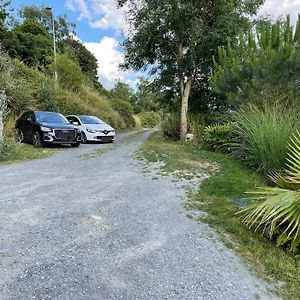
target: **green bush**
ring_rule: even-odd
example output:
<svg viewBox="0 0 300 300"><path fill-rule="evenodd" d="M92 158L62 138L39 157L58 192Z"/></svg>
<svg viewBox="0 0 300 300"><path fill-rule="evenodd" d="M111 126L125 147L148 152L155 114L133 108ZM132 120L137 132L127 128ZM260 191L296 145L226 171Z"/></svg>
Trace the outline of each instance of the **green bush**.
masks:
<svg viewBox="0 0 300 300"><path fill-rule="evenodd" d="M141 122L141 126L144 128L153 128L159 125L161 121L161 119L160 114L156 112L143 111L139 113L138 116L139 117Z"/></svg>
<svg viewBox="0 0 300 300"><path fill-rule="evenodd" d="M133 128L135 125L135 121L133 115L133 110L132 106L129 102L124 100L112 99L110 102L113 109L118 112L124 121L127 128Z"/></svg>
<svg viewBox="0 0 300 300"><path fill-rule="evenodd" d="M4 139L6 140L1 141L0 144L0 158L3 158L14 153L16 150L17 144L14 142L10 140Z"/></svg>
<svg viewBox="0 0 300 300"><path fill-rule="evenodd" d="M178 113L172 113L174 114L170 114L164 117L161 125L164 136L166 139L170 139L179 140L180 138L180 114Z"/></svg>
<svg viewBox="0 0 300 300"><path fill-rule="evenodd" d="M202 115L200 114L196 115L193 115L189 116L189 123L188 128L189 126L189 132L193 134L193 142L197 144L203 143L203 134L205 126L203 125L204 123L204 119Z"/></svg>
<svg viewBox="0 0 300 300"><path fill-rule="evenodd" d="M238 138L234 150L235 155L244 160L246 164L266 174L274 170L281 170L284 168L287 151L288 142L292 134L296 132L296 130L300 128L300 118L298 109L290 109L266 107L263 111L253 107L247 110L240 110L235 116L234 131Z"/></svg>
<svg viewBox="0 0 300 300"><path fill-rule="evenodd" d="M229 123L225 124L217 124L212 126L208 126L204 128L203 132L202 139L205 145L214 150L217 150L225 153L229 153L231 150L231 143L232 125Z"/></svg>
<svg viewBox="0 0 300 300"><path fill-rule="evenodd" d="M243 209L240 213L244 214L243 223L249 228L253 227L256 231L259 228L270 237L276 237L278 247L290 243L290 251L294 253L299 252L300 248L300 225L299 221L300 211L300 161L300 133L298 132L290 139L288 146L288 161L286 165L287 170L284 175L273 173L271 177L272 180L278 187L261 187L247 193L247 198L253 202L250 205Z"/></svg>

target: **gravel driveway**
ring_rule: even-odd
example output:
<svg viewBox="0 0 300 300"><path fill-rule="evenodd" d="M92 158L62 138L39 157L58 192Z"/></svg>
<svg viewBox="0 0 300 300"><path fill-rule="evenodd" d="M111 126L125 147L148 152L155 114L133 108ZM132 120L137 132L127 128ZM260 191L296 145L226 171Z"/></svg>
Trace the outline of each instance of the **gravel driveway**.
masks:
<svg viewBox="0 0 300 300"><path fill-rule="evenodd" d="M125 143L120 143L120 139L124 138L131 133L121 134L115 148L101 155L88 157L83 155L112 145L83 145L77 149L71 148L47 158L0 167L0 299L129 299L275 299L266 295L267 285L253 276L245 267L241 258L212 237L212 230L204 224L200 224L186 217L186 212L182 206L185 196L185 190L170 177L152 178L144 174L138 162L134 161L131 156L142 141L150 134L146 132Z"/></svg>

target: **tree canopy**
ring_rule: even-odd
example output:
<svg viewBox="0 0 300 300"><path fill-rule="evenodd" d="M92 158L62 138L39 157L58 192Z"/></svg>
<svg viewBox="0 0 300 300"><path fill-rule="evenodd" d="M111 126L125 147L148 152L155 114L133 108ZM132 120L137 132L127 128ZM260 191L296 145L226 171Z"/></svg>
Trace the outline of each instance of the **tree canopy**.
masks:
<svg viewBox="0 0 300 300"><path fill-rule="evenodd" d="M209 88L207 83L212 64L211 58L218 46L225 44L228 36L234 39L240 27L246 27L248 23L247 16L254 14L263 1L259 0L251 1L197 0L145 0L141 1L136 0L118 1L119 5L129 4L129 19L131 27L131 32L124 43L125 49L125 68L144 69L150 68L152 73L157 75L157 81L163 90L179 94L181 101L181 138L185 139L187 131L187 116L189 95L193 87L198 86L205 90Z"/></svg>
<svg viewBox="0 0 300 300"><path fill-rule="evenodd" d="M295 27L291 26L289 16L285 22L279 21L273 24L269 21L263 21L256 26L255 31L252 28L245 33L241 32L236 47L229 42L227 46L219 48L218 53L215 59L214 68L211 79L212 86L216 92L222 95L226 100L225 104L229 107L238 107L243 104L254 103L257 105L275 105L279 103L285 103L299 101L300 51L299 53L300 37L300 16Z"/></svg>

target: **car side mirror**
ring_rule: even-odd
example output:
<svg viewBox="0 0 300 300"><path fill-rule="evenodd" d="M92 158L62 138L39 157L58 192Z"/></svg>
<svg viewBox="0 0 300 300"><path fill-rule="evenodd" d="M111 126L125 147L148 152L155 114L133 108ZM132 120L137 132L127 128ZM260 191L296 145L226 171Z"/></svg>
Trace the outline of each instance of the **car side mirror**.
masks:
<svg viewBox="0 0 300 300"><path fill-rule="evenodd" d="M79 123L75 121L76 122L72 122L72 124L78 126L79 124Z"/></svg>

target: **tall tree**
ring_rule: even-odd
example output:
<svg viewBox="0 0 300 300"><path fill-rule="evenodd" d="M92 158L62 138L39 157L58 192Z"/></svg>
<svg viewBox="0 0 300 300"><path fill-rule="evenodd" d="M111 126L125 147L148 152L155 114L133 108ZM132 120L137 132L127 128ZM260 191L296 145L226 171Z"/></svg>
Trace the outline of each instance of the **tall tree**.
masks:
<svg viewBox="0 0 300 300"><path fill-rule="evenodd" d="M151 72L157 74L160 85L167 90L173 89L180 96L181 104L181 123L180 138L185 141L187 131L187 118L189 97L193 85L203 82L207 85L207 78L211 65L211 57L215 52L218 46L225 42L227 36L233 37L237 34L239 26L244 26L246 19L245 15L253 15L264 0L234 0L230 1L224 0L119 0L117 4L121 6L127 3L129 7L128 17L131 27L131 32L124 43L125 49L125 68L146 69L151 65Z"/></svg>
<svg viewBox="0 0 300 300"><path fill-rule="evenodd" d="M45 28L39 23L33 19L26 19L23 24L16 24L10 33L13 39L12 40L8 40L8 44L6 46L11 56L16 57L23 61L28 65L33 66L43 66L47 65L51 56L52 48L52 41L51 37Z"/></svg>
<svg viewBox="0 0 300 300"><path fill-rule="evenodd" d="M289 16L284 23L279 20L273 24L269 21L264 21L259 23L253 28L249 29L247 33L241 32L236 46L229 43L226 47L220 47L214 63L214 69L211 78L212 86L216 92L224 96L228 107L238 107L245 104L252 103L263 106L266 104L270 105L285 104L299 102L300 93L299 88L300 66L300 54L299 50L300 38L300 15L298 21L295 27L291 26Z"/></svg>
<svg viewBox="0 0 300 300"><path fill-rule="evenodd" d="M72 38L69 38L59 41L58 45L61 51L69 54L71 58L78 62L79 65L81 69L86 75L92 79L96 79L98 73L97 68L98 70L98 65L96 57L79 41L76 40Z"/></svg>
<svg viewBox="0 0 300 300"><path fill-rule="evenodd" d="M47 9L43 6L39 7L34 5L28 5L30 6L25 6L19 11L21 18L25 19L33 19L37 22L43 25L48 32L52 33L52 15L51 11ZM74 33L75 27L75 23L69 22L66 14L58 16L54 20L55 32L57 40L62 40L69 37L71 33Z"/></svg>

